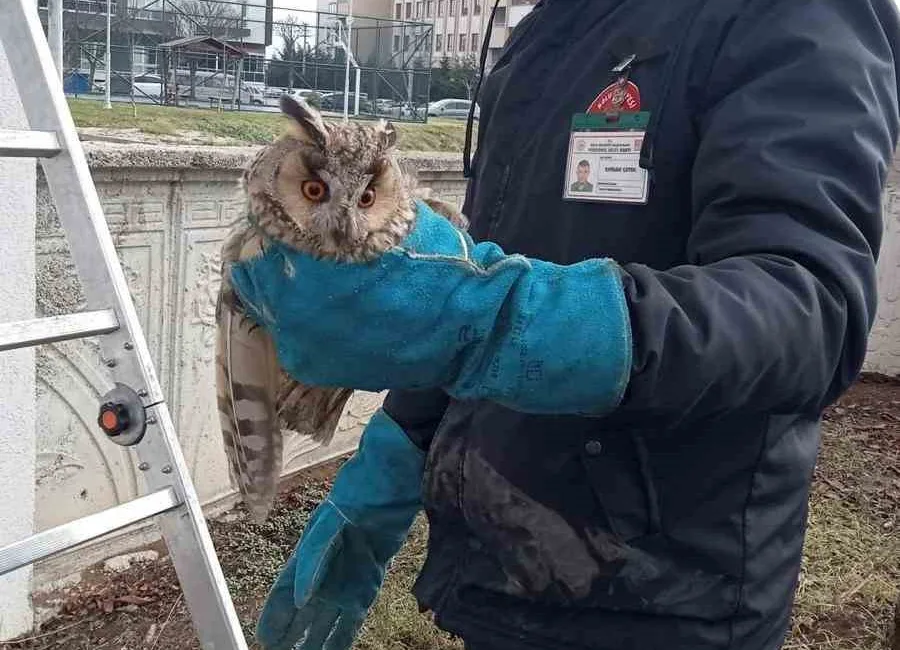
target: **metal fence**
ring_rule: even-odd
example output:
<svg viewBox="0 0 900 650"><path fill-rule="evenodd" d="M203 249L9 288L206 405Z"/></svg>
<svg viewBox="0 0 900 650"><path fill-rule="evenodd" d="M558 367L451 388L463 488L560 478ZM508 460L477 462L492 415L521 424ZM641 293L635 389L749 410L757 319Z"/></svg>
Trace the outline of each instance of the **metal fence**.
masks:
<svg viewBox="0 0 900 650"><path fill-rule="evenodd" d="M429 96L432 44L432 25L377 17L308 12L274 6L270 0L63 0L64 84L69 95L102 98L109 83L112 101L188 106L214 106L227 109L275 111L282 92L295 92L327 112L342 112L346 100L350 112L365 116L386 116L400 120L424 120ZM110 79L106 79L107 11L109 15ZM42 21L47 24L47 0L38 0Z"/></svg>

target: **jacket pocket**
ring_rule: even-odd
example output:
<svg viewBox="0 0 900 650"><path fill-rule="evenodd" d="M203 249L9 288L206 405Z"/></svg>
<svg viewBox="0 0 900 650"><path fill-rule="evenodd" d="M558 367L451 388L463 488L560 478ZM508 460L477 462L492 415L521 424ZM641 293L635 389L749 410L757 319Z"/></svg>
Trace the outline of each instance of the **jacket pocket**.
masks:
<svg viewBox="0 0 900 650"><path fill-rule="evenodd" d="M650 466L647 446L640 432L628 431L605 436L601 439L590 439L585 442L582 460L593 494L608 520L611 531L620 541L628 543L647 536L662 533L662 527L658 495Z"/></svg>

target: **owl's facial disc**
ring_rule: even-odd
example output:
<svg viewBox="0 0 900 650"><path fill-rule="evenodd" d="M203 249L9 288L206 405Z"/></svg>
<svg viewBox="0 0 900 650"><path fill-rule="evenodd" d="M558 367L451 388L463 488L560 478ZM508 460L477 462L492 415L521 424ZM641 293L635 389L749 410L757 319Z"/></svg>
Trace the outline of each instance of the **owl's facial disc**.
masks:
<svg viewBox="0 0 900 650"><path fill-rule="evenodd" d="M319 172L322 182L327 184L329 199L315 206L313 213L312 226L316 233L332 246L340 248L359 243L367 236L370 225L366 213L368 208L364 207L369 199L374 204L375 189L370 188L371 176L365 176L354 179L351 187L347 188L339 177L323 169Z"/></svg>

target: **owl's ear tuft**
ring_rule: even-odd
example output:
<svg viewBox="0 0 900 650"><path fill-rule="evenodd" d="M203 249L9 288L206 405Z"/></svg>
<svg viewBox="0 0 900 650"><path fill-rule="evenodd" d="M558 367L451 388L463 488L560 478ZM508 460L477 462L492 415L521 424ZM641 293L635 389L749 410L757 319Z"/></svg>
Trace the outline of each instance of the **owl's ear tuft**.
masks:
<svg viewBox="0 0 900 650"><path fill-rule="evenodd" d="M390 149L396 145L397 137L397 133L395 127L391 122L384 120L379 120L375 128L376 133L385 149Z"/></svg>
<svg viewBox="0 0 900 650"><path fill-rule="evenodd" d="M286 94L280 98L280 107L283 113L294 120L301 129L302 133L308 137L313 143L321 148L326 147L328 133L320 113L301 98L295 98Z"/></svg>

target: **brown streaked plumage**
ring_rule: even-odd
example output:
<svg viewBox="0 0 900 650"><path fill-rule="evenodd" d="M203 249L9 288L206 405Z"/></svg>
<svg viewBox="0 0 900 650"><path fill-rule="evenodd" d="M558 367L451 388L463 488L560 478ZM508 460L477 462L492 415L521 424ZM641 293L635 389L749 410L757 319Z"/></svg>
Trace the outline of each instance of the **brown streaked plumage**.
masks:
<svg viewBox="0 0 900 650"><path fill-rule="evenodd" d="M416 188L412 177L401 172L394 151L396 133L389 123L324 122L319 114L304 102L283 97L280 108L292 120L289 132L259 152L243 174L242 184L248 199L248 216L227 237L222 249L222 281L217 308L217 344L216 349L218 412L231 473L253 517L258 521L265 520L275 496L282 465L282 429L289 429L327 445L332 440L339 417L353 390L342 388L320 388L299 383L279 367L273 343L267 333L246 317L230 282L229 265L262 253L267 237L317 256L353 262L372 259L404 239L415 219L414 199L421 199L463 230L468 222L455 207L430 197L428 190Z"/></svg>

